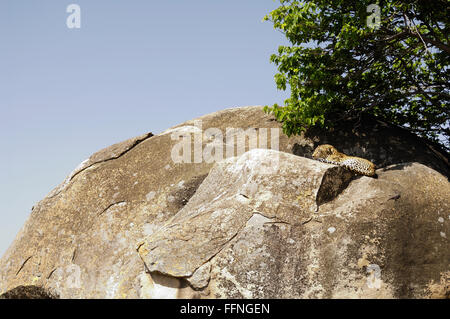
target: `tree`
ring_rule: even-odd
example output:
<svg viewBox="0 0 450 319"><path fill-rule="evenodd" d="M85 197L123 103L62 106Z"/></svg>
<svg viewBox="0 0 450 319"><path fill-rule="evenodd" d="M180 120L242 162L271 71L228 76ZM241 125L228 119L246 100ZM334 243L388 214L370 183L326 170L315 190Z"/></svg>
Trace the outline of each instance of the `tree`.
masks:
<svg viewBox="0 0 450 319"><path fill-rule="evenodd" d="M274 27L285 35L291 45L279 47L277 54L273 54L270 59L278 68L275 80L278 89L285 90L290 87L290 96L281 108L278 104L265 107L265 111L272 114L283 123L283 130L287 135L296 134L312 126L330 127L339 120L357 118L366 112L388 122L399 125L419 135L441 143L449 148L450 126L449 85L450 81L449 62L450 58L449 27L449 0L381 1L369 7L376 0L314 0L310 1L280 0L281 5L263 19L272 21Z"/></svg>

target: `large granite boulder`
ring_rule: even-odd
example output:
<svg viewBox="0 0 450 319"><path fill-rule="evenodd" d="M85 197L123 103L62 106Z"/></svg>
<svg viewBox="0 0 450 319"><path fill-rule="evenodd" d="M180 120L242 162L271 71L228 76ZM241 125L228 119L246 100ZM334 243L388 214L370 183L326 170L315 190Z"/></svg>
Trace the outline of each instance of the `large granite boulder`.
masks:
<svg viewBox="0 0 450 319"><path fill-rule="evenodd" d="M445 154L412 137L405 142L393 135L396 145L388 154L376 151L375 139L367 149L364 135L351 149L344 135L341 145L336 139L335 146L350 155L360 155L387 166L377 170L378 179L354 176L345 169L292 154L308 155L321 140L307 135L288 138L269 129L281 126L262 111L260 106L224 110L187 122L154 136L150 133L112 146L93 155L70 174L67 179L34 207L26 223L0 261L0 293L5 298L35 297L84 298L336 298L400 298L449 297L450 255L448 237L450 233L450 184L446 176L449 170ZM204 150L212 141L223 140L225 147L231 143L224 136L216 137L227 128L253 129L278 139L278 150L255 149L238 156L224 152L224 161L210 162L178 163L173 161L173 151L179 143L172 135L192 133ZM430 150L430 156L424 156L424 149Z"/></svg>

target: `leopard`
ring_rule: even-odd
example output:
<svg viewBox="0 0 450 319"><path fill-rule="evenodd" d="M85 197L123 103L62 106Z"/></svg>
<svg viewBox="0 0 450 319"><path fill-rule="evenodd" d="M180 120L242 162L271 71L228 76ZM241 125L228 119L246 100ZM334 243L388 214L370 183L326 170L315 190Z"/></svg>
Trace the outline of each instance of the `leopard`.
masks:
<svg viewBox="0 0 450 319"><path fill-rule="evenodd" d="M327 144L324 144L317 146L312 155L313 158L320 161L336 165L342 166L357 174L372 177L376 177L375 170L377 166L370 161L363 158L353 156L349 156L338 151L334 146Z"/></svg>

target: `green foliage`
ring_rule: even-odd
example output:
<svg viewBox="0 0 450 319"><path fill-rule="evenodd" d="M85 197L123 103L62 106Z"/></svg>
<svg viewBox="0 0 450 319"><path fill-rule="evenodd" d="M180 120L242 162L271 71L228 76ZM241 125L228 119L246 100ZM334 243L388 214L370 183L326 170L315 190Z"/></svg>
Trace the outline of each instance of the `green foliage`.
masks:
<svg viewBox="0 0 450 319"><path fill-rule="evenodd" d="M290 42L291 46L280 46L277 53L270 56L270 61L276 64L278 69L275 79L277 89L286 90L289 86L291 94L282 107L277 104L265 107L265 111L272 114L283 123L284 132L289 135L296 134L309 127L317 125L328 127L339 120L358 117L363 113L368 113L388 122L400 125L417 134L437 141L438 135L443 144L449 147L450 126L449 87L450 79L449 70L450 50L448 34L449 28L449 0L399 1L379 1L381 24L379 28L368 25L367 19L372 13L367 11L367 7L376 0L314 0L310 1L280 0L281 5L263 19L272 21L275 29L282 32Z"/></svg>

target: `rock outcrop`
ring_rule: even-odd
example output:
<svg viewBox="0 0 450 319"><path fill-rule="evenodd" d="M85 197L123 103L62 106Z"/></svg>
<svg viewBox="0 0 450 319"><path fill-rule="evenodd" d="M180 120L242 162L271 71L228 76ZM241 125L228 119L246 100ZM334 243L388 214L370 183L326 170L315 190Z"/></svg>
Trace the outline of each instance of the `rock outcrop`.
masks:
<svg viewBox="0 0 450 319"><path fill-rule="evenodd" d="M446 156L434 149L427 158L422 152L430 147L420 140L402 142L394 136L399 150L410 148L410 153L376 152L376 145L366 148L357 146L366 143L363 136L352 148L335 140L335 146L350 155L362 156L388 166L377 169L378 178L356 177L345 169L294 155L300 151L306 156L321 141L304 135L289 138L280 133L279 150L253 149L239 156L231 156L219 162L173 163L171 153L177 141L171 138L172 132L199 133L198 123L193 120L154 136L150 133L112 146L95 154L83 163L60 185L34 207L28 220L0 261L0 294L5 298L35 297L78 298L424 298L448 298L450 293L450 253L448 237L450 233L450 186ZM223 132L228 128L254 128L260 132L265 128L278 128L279 124L262 112L261 107L247 107L226 110L201 117L202 131L213 127ZM203 150L211 140L210 135L201 140ZM407 161L397 162L403 156Z"/></svg>

